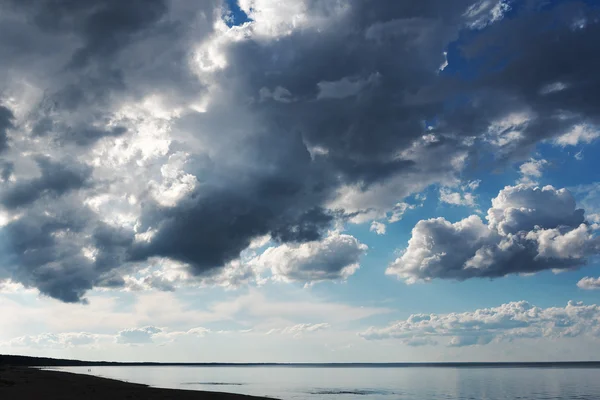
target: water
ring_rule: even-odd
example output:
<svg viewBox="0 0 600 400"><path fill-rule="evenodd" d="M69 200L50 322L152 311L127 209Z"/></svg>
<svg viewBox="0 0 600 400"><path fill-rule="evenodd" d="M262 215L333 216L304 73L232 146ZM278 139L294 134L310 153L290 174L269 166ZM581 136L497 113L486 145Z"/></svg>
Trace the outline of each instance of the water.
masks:
<svg viewBox="0 0 600 400"><path fill-rule="evenodd" d="M89 373L87 367L55 368L64 371L94 375L165 388L230 392L260 396L266 396L286 400L431 400L435 399L454 400L491 400L510 399L533 400L571 399L584 400L600 399L600 369L580 368L334 368L272 367L92 367Z"/></svg>

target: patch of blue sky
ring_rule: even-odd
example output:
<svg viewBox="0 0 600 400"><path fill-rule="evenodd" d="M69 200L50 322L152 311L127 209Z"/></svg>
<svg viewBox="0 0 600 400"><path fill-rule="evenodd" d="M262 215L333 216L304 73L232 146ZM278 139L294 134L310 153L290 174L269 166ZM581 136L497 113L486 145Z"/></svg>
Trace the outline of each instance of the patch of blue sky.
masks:
<svg viewBox="0 0 600 400"><path fill-rule="evenodd" d="M239 6L238 0L225 0L225 2L228 12L225 19L226 24L230 27L234 26L238 26L250 21L252 20L248 16Z"/></svg>

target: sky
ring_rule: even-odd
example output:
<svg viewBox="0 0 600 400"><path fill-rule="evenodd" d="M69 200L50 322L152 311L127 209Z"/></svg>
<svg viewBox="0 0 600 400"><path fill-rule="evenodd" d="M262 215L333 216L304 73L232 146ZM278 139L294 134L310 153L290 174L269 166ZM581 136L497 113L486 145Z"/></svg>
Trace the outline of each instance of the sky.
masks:
<svg viewBox="0 0 600 400"><path fill-rule="evenodd" d="M198 362L358 362L600 360L600 73L600 5L595 1L497 0L200 0L0 0L0 353L96 360Z"/></svg>

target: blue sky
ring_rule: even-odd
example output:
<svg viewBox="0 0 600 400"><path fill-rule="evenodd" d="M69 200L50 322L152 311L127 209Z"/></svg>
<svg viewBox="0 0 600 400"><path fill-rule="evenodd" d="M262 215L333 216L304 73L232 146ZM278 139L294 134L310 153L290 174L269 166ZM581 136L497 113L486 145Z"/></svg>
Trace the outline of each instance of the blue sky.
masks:
<svg viewBox="0 0 600 400"><path fill-rule="evenodd" d="M600 357L600 175L600 113L597 42L600 38L600 11L594 1L425 1L418 5L399 2L234 0L204 2L153 0L143 5L106 1L95 8L61 6L45 21L50 2L7 8L0 21L13 40L0 40L0 236L0 353L127 361L320 362L595 360Z"/></svg>

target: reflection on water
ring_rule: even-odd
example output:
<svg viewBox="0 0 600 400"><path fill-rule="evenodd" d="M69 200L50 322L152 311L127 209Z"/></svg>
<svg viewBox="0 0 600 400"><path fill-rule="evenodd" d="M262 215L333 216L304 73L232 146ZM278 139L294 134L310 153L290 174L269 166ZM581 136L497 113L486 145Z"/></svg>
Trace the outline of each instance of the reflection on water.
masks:
<svg viewBox="0 0 600 400"><path fill-rule="evenodd" d="M504 399L540 400L569 399L585 400L600 399L600 369L554 368L335 368L251 367L95 367L88 371L88 367L58 368L70 372L89 374L166 388L197 390L222 391L272 397L287 400L315 400L319 399L344 400L394 400L398 399L415 400L435 399L456 400L497 400Z"/></svg>
<svg viewBox="0 0 600 400"><path fill-rule="evenodd" d="M242 383L238 383L218 382L183 382L182 385L200 385L219 386L240 386L244 384Z"/></svg>
<svg viewBox="0 0 600 400"><path fill-rule="evenodd" d="M309 394L320 395L385 395L394 394L396 393L384 390L348 390L339 389L335 390L323 390L312 392Z"/></svg>

